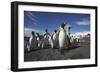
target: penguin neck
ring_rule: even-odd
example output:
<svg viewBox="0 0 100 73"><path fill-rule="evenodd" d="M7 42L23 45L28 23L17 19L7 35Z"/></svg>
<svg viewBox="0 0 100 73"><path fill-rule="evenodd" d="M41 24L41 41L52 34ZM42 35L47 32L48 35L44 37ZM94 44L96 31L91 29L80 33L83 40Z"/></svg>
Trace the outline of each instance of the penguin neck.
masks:
<svg viewBox="0 0 100 73"><path fill-rule="evenodd" d="M65 32L65 29L61 27L60 30L60 31Z"/></svg>

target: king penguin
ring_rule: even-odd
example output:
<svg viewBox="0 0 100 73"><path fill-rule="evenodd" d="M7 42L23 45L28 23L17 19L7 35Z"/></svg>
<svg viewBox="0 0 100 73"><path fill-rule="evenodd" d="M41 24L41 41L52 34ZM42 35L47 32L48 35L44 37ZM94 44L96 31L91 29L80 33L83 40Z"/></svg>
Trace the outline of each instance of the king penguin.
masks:
<svg viewBox="0 0 100 73"><path fill-rule="evenodd" d="M54 48L57 48L58 44L58 34L57 30L54 30L54 32L52 36L53 36Z"/></svg>
<svg viewBox="0 0 100 73"><path fill-rule="evenodd" d="M66 31L64 27L65 27L65 23L63 23L63 25L62 23L60 27L59 38L59 47L60 49L65 48L66 44Z"/></svg>
<svg viewBox="0 0 100 73"><path fill-rule="evenodd" d="M29 43L27 45L28 51L31 51L31 49L36 48L36 41L37 43L35 32L33 31L32 30L31 35L29 39Z"/></svg>

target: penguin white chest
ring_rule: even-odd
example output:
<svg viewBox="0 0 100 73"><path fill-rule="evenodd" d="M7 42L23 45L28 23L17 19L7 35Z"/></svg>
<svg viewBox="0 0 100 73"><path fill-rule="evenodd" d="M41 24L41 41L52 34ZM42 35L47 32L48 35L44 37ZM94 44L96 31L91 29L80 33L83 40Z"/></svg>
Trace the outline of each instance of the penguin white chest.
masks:
<svg viewBox="0 0 100 73"><path fill-rule="evenodd" d="M58 36L56 32L53 36L53 40L56 41Z"/></svg>
<svg viewBox="0 0 100 73"><path fill-rule="evenodd" d="M62 48L65 46L66 34L64 31L60 31L59 36L59 47Z"/></svg>

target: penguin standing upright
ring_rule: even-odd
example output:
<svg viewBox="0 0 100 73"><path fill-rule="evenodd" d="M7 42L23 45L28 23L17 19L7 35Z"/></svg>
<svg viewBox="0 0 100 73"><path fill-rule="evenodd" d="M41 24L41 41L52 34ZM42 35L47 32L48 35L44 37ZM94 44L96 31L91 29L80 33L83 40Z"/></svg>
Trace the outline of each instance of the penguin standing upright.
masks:
<svg viewBox="0 0 100 73"><path fill-rule="evenodd" d="M52 49L53 47L54 49L54 42L52 36L49 36L49 43Z"/></svg>
<svg viewBox="0 0 100 73"><path fill-rule="evenodd" d="M63 23L63 25L62 23L60 27L59 38L59 48L61 49L66 47L66 30L64 29L65 25L65 23Z"/></svg>
<svg viewBox="0 0 100 73"><path fill-rule="evenodd" d="M42 48L47 47L49 44L49 38L50 34L49 34L47 29L45 29L45 32L43 36Z"/></svg>
<svg viewBox="0 0 100 73"><path fill-rule="evenodd" d="M36 33L37 43L37 47L40 48L41 44L41 39L39 33Z"/></svg>
<svg viewBox="0 0 100 73"><path fill-rule="evenodd" d="M31 35L29 39L29 41L27 45L28 51L29 51L34 48L36 48L36 42L37 44L36 36L34 30L33 32L32 30Z"/></svg>
<svg viewBox="0 0 100 73"><path fill-rule="evenodd" d="M54 48L57 48L58 44L58 34L57 30L54 30L54 32L52 36L53 36Z"/></svg>
<svg viewBox="0 0 100 73"><path fill-rule="evenodd" d="M67 48L70 47L71 44L70 39L71 29L71 25L67 23L65 27L66 33L67 37L66 35L67 39L66 37L67 42L66 40Z"/></svg>

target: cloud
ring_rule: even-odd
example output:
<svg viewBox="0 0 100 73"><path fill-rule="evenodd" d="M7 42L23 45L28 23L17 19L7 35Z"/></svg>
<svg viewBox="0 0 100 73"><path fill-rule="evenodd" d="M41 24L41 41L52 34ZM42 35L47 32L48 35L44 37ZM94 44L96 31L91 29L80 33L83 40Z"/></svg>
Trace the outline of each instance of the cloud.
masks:
<svg viewBox="0 0 100 73"><path fill-rule="evenodd" d="M89 31L84 31L82 32L77 32L73 34L71 34L71 36L75 36L79 38L81 37L79 36L83 37L87 35L87 34L91 34L90 33Z"/></svg>
<svg viewBox="0 0 100 73"><path fill-rule="evenodd" d="M76 24L81 25L90 25L90 20L88 19L83 19L81 20L76 22Z"/></svg>
<svg viewBox="0 0 100 73"><path fill-rule="evenodd" d="M40 34L44 32L36 29L30 28L25 28L24 31L24 36L30 37L32 31L33 31Z"/></svg>
<svg viewBox="0 0 100 73"><path fill-rule="evenodd" d="M31 12L27 12L26 10L25 14L34 25L37 25L38 20L39 19L35 16L36 15Z"/></svg>

